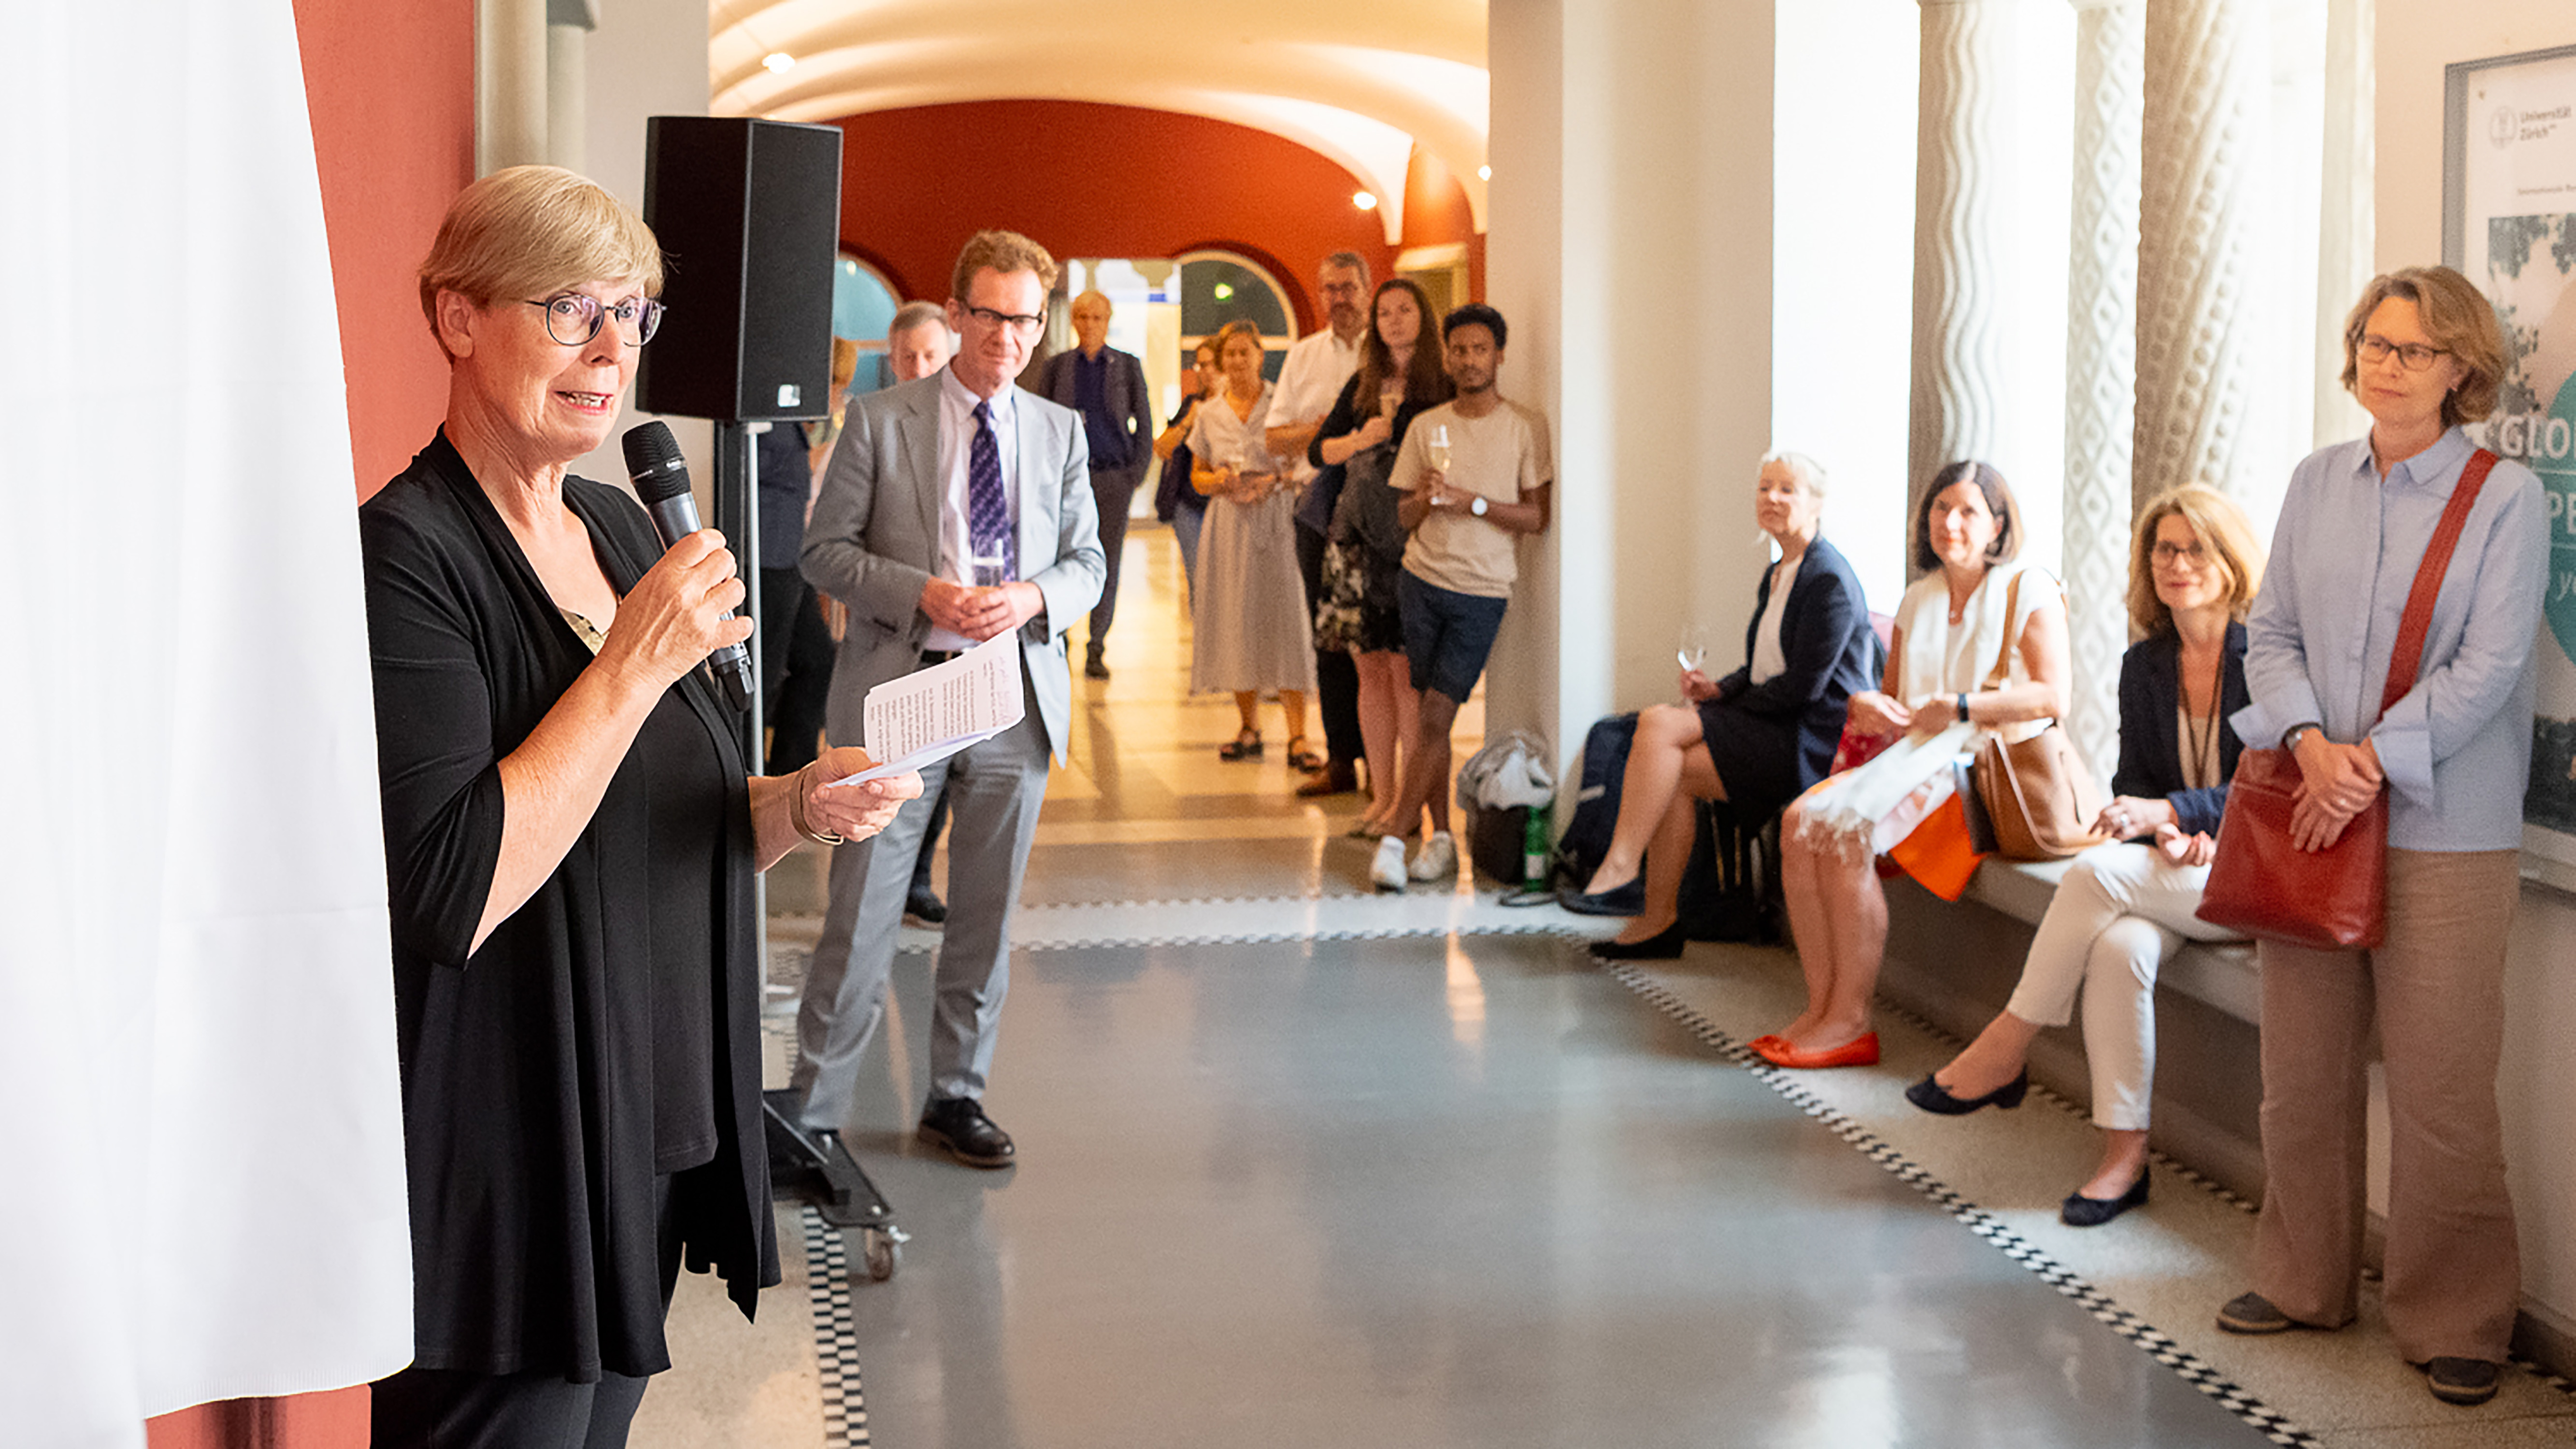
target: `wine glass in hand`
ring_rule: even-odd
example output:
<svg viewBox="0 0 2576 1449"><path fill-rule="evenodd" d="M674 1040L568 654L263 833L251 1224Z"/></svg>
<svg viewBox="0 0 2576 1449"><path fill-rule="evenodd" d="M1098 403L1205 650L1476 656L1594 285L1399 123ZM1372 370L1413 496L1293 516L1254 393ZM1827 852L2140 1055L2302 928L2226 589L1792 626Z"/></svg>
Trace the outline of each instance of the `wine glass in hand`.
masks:
<svg viewBox="0 0 2576 1449"><path fill-rule="evenodd" d="M1447 424L1434 424L1426 441L1426 460L1430 468L1444 475L1443 481L1452 461L1451 440Z"/></svg>

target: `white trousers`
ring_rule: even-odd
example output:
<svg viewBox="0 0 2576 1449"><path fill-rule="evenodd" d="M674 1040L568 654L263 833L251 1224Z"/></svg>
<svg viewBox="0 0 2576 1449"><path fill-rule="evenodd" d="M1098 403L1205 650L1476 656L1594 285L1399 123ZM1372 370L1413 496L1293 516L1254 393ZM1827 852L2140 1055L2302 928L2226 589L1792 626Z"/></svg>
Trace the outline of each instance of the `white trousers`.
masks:
<svg viewBox="0 0 2576 1449"><path fill-rule="evenodd" d="M2094 1123L2105 1130L2145 1130L2149 1125L2155 1053L2153 993L2160 965L2186 941L2232 940L2232 933L2194 917L2209 869L2174 865L2150 844L2113 843L2089 849L2067 870L2032 943L2020 981L2005 1009L2024 1021L2051 1027L2068 1023L2080 988L2084 1002L2083 1033L2092 1081Z"/></svg>

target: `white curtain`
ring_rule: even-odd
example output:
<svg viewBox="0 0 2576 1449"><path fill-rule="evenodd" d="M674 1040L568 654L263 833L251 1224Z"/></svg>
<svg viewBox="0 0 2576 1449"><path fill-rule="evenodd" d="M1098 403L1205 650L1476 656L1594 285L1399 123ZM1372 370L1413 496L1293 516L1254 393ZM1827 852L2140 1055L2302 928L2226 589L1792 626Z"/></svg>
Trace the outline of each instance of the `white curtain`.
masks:
<svg viewBox="0 0 2576 1449"><path fill-rule="evenodd" d="M340 1387L392 1372L410 1358L411 1297L375 766L342 361L290 0L138 0L118 7L11 5L0 22L13 62L0 102L0 375L0 586L13 662L0 702L0 1237L0 1440L49 1446L142 1445L144 1418L203 1400Z"/></svg>

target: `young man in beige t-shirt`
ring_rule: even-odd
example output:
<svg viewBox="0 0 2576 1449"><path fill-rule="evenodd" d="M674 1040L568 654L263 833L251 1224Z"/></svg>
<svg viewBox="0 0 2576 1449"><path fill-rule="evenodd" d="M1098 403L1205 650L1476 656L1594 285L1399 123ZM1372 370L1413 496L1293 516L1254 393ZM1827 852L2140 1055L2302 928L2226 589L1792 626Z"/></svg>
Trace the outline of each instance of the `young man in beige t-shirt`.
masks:
<svg viewBox="0 0 2576 1449"><path fill-rule="evenodd" d="M1448 825L1451 726L1484 667L1516 578L1518 541L1547 527L1553 474L1546 421L1538 412L1504 400L1495 388L1508 327L1498 311L1474 302L1451 312L1443 323L1445 369L1457 390L1455 400L1421 414L1408 432L1388 482L1406 495L1397 516L1410 535L1399 579L1399 600L1412 684L1421 693L1416 738L1405 742L1399 807L1389 818L1412 824L1429 807L1434 831L1408 868L1402 836L1383 836L1372 864L1372 880L1380 889L1403 890L1407 880L1430 881L1455 874L1458 857Z"/></svg>

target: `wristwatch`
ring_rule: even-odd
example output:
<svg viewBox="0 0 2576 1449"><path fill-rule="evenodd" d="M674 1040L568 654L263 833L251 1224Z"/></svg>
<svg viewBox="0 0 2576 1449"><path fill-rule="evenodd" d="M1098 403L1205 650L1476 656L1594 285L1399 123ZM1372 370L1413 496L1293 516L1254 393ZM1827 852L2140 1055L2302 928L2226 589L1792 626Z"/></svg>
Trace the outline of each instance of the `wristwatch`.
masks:
<svg viewBox="0 0 2576 1449"><path fill-rule="evenodd" d="M1469 512L1476 517L1485 517L1488 511L1488 499L1482 495L1475 495L1469 505Z"/></svg>
<svg viewBox="0 0 2576 1449"><path fill-rule="evenodd" d="M2284 752L2294 754L2302 736L2311 731L2322 729L2320 724L2313 722L2303 722L2294 725L2284 732L2281 738L2281 747Z"/></svg>

